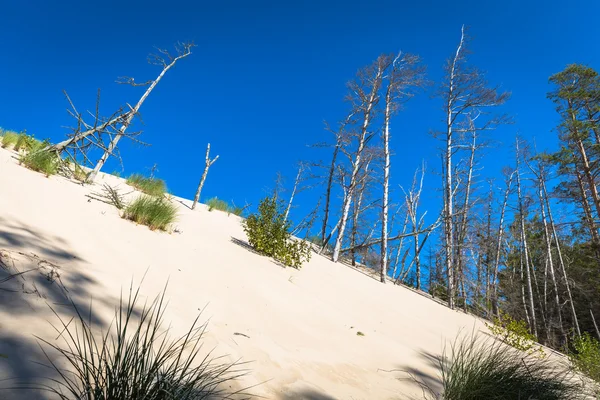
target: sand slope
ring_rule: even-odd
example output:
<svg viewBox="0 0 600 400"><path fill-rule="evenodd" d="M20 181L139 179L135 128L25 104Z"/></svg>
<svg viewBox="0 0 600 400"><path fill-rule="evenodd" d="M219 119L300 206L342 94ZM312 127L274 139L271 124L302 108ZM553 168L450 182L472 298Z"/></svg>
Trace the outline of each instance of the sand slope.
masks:
<svg viewBox="0 0 600 400"><path fill-rule="evenodd" d="M154 232L120 218L117 210L106 204L88 199L85 195L98 190L98 185L107 182L127 192L132 191L122 180L110 175L101 175L95 187L78 185L61 177L48 178L19 166L12 151L0 149L0 249L8 249L22 266L38 262L27 255L33 254L58 266L61 280L76 304L86 307L93 298L95 319L101 324L109 324L121 290L127 289L132 279L138 283L146 272L142 293L152 298L158 294L168 280L169 305L167 319L175 333L184 331L204 306L203 318L210 319L206 349L215 347L215 354L230 354L231 359L250 361L251 374L240 384L253 385L263 382L252 392L273 399L400 399L421 396L421 388L407 379L409 371L438 388L434 357L440 354L446 340L452 340L460 330L468 332L485 328L479 320L460 312L452 311L424 296L402 287L382 284L360 272L317 255L299 271L283 268L269 259L253 253L241 244L246 239L238 217L200 207L194 211L188 208L189 201L181 200L177 232L170 234ZM33 334L55 341L57 335L47 322L53 320L46 302L62 310L65 298L58 290L41 288L38 294L0 293L0 353L9 357L0 361L0 379L11 375L32 380L42 369L33 363L40 355ZM30 398L23 393L4 392L14 398Z"/></svg>

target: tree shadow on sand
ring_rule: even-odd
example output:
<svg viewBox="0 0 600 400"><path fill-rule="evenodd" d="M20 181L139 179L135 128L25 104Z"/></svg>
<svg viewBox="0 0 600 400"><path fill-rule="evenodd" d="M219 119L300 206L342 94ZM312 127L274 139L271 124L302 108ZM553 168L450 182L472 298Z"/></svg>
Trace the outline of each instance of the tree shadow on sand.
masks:
<svg viewBox="0 0 600 400"><path fill-rule="evenodd" d="M97 293L98 282L81 268L74 268L72 263L85 264L85 260L81 259L65 240L59 237L45 236L28 226L17 221L0 218L0 399L48 399L49 393L25 389L15 390L9 388L28 387L41 383L48 383L47 378L56 378L56 374L48 365L48 360L42 349L48 351L47 346L40 347L40 341L34 336L34 332L45 332L43 339L58 343L62 341L61 332L52 333L52 325L57 326L60 322L53 316L54 312L67 323L75 316L75 307L84 314L92 325L104 330L110 322L99 317L97 311L107 306L112 308L117 300L106 296L92 297L92 293Z"/></svg>
<svg viewBox="0 0 600 400"><path fill-rule="evenodd" d="M329 395L313 389L303 389L301 390L293 391L282 394L278 399L281 400L336 400L336 398Z"/></svg>
<svg viewBox="0 0 600 400"><path fill-rule="evenodd" d="M430 370L439 371L440 369L441 356L421 349L418 353L420 359L424 361L426 368L420 369L407 365L399 365L394 369L389 371L381 370L380 371L392 373L396 374L397 379L401 380L421 390L423 395L418 397L414 397L414 399L433 398L437 398L443 391L441 377L436 373L429 372Z"/></svg>

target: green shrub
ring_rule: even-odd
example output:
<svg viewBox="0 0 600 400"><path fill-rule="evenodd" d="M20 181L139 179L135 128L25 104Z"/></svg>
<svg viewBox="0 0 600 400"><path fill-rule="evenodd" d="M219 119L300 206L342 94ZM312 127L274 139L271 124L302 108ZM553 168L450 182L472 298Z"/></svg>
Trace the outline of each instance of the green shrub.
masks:
<svg viewBox="0 0 600 400"><path fill-rule="evenodd" d="M89 174L86 170L77 163L74 163L73 176L74 179L81 182L86 182Z"/></svg>
<svg viewBox="0 0 600 400"><path fill-rule="evenodd" d="M19 134L13 131L3 131L2 141L1 144L2 148L6 148L10 146L14 146L17 142L19 139Z"/></svg>
<svg viewBox="0 0 600 400"><path fill-rule="evenodd" d="M30 169L44 174L48 177L57 173L61 161L59 157L54 152L48 151L44 151L41 150L37 151L33 151L21 156L20 161L23 165Z"/></svg>
<svg viewBox="0 0 600 400"><path fill-rule="evenodd" d="M309 260L311 255L311 249L308 242L293 239L290 230L290 222L284 220L284 215L281 211L281 206L274 197L267 197L260 201L257 214L253 214L243 221L244 230L248 237L249 244L259 253L271 257L285 265L296 268L300 268L303 262Z"/></svg>
<svg viewBox="0 0 600 400"><path fill-rule="evenodd" d="M574 339L573 343L574 352L569 352L569 357L572 363L577 370L600 384L600 342L587 333Z"/></svg>
<svg viewBox="0 0 600 400"><path fill-rule="evenodd" d="M166 230L170 224L176 220L177 212L177 207L163 198L159 198L146 196L140 196L127 206L124 211L123 217L139 224L147 225L152 230Z"/></svg>
<svg viewBox="0 0 600 400"><path fill-rule="evenodd" d="M503 342L513 347L530 355L535 354L540 357L546 357L542 347L537 342L537 338L529 330L525 321L513 319L510 315L501 313L499 317L495 317L492 324L485 323L486 325L494 335L498 336Z"/></svg>
<svg viewBox="0 0 600 400"><path fill-rule="evenodd" d="M129 185L149 195L154 196L163 196L166 191L166 186L165 182L161 179L150 177L146 177L140 174L132 174L126 181Z"/></svg>
<svg viewBox="0 0 600 400"><path fill-rule="evenodd" d="M149 304L138 305L139 289L135 292L131 289L127 304L122 297L108 330L100 335L98 327L93 327L86 313L82 314L75 306L77 315L73 321L60 319L60 326L56 327L65 345L40 339L44 344L59 354L67 362L61 363L47 357L51 368L57 373L57 378L47 379L51 383L34 385L31 389L43 389L64 400L173 400L228 399L237 394L242 395L241 391L227 389L236 379L246 374L239 362L227 362L221 357L213 357L211 353L201 354L203 336L206 329L206 324L200 324L198 315L185 335L171 340L163 324L165 309L165 291ZM63 369L61 365L67 365L69 369Z"/></svg>
<svg viewBox="0 0 600 400"><path fill-rule="evenodd" d="M558 365L552 361L526 356L521 352L513 348L508 347L497 340L479 340L475 336L454 341L449 355L446 350L440 360L440 365L443 393L433 397L445 400L479 400L483 399L498 400L528 399L547 400L570 400L582 398L582 385L576 384L573 376L567 367Z"/></svg>

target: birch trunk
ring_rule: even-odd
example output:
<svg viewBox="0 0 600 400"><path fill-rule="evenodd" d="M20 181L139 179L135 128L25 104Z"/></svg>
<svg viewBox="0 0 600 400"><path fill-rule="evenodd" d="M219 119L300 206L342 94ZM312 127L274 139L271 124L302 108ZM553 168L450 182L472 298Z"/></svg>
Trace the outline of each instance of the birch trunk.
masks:
<svg viewBox="0 0 600 400"><path fill-rule="evenodd" d="M298 171L293 188L285 213L284 218L284 222L286 222L288 218L289 214L297 189L303 170L302 164L298 170Z"/></svg>
<svg viewBox="0 0 600 400"><path fill-rule="evenodd" d="M210 142L207 146L205 161L205 167L195 195L194 200L192 206L192 210L194 210L200 198L201 192L205 182L210 166L216 162L219 157L218 155L212 160L210 160L209 151L210 153Z"/></svg>
<svg viewBox="0 0 600 400"><path fill-rule="evenodd" d="M386 91L386 99L384 119L383 142L384 160L383 173L384 171L383 182L382 215L380 261L380 281L385 284L386 280L388 263L388 225L389 199L390 154L389 146L390 134L390 122L392 101L393 79L394 70Z"/></svg>
<svg viewBox="0 0 600 400"><path fill-rule="evenodd" d="M518 138L516 144L516 172L517 184L518 206L520 217L520 227L521 239L526 270L527 286L529 298L529 303L531 315L531 322L530 327L537 338L537 324L535 310L533 291L531 276L530 263L528 249L525 226L525 220L523 202L521 188L521 183L519 167L519 158L520 156Z"/></svg>
<svg viewBox="0 0 600 400"><path fill-rule="evenodd" d="M448 306L453 310L455 306L455 295L456 297L454 262L453 258L454 248L453 242L454 236L453 213L453 183L452 170L453 136L454 110L455 95L454 94L456 82L458 62L462 55L462 50L464 42L464 25L461 31L461 38L450 68L448 95L446 105L447 118L446 123L445 164L444 211L444 245L446 256L446 266L448 282Z"/></svg>
<svg viewBox="0 0 600 400"><path fill-rule="evenodd" d="M541 184L544 198L545 198L546 207L547 211L553 238L555 243L560 267L564 279L571 310L571 312L576 329L577 335L581 335L577 314L573 300L569 280L567 274L560 243L556 229L550 205L549 198L546 186L545 180L542 180Z"/></svg>
<svg viewBox="0 0 600 400"><path fill-rule="evenodd" d="M378 63L376 73L372 84L371 91L365 105L364 118L359 137L358 147L352 165L352 172L348 190L343 203L341 220L332 257L332 262L337 262L339 258L349 213L361 166L363 153L368 139L368 129L371 123L372 115L376 102L384 71L382 64Z"/></svg>

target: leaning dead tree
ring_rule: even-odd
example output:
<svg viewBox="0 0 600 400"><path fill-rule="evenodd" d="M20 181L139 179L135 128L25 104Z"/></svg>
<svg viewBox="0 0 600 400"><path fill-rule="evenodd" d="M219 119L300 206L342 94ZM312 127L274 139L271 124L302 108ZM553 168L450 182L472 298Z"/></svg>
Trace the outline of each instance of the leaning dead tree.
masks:
<svg viewBox="0 0 600 400"><path fill-rule="evenodd" d="M69 112L77 121L76 126L72 128L72 132L66 140L43 149L60 153L75 154L83 157L87 164L94 165L87 155L91 149L100 149L103 153L97 162L87 178L88 182L92 182L109 157L116 155L118 142L124 137L133 138L141 132L126 132L132 123L135 116L139 115L139 110L144 102L169 69L173 67L177 61L190 55L194 43L181 43L176 46L176 55L171 55L166 49L157 49L159 54L151 54L148 58L149 63L163 66L161 73L153 80L137 84L131 77L120 78L117 82L134 86L149 86L133 108L129 103L106 118L99 116L99 91L95 112L87 112L94 120L90 123L85 122L82 114L78 112L70 98L66 95L71 107Z"/></svg>
<svg viewBox="0 0 600 400"><path fill-rule="evenodd" d="M127 120L128 112L122 107L117 109L114 113L107 117L100 115L100 90L98 90L94 112L87 111L84 113L79 112L74 103L71 99L66 91L63 92L70 107L67 111L70 116L74 118L76 122L74 126L70 127L71 131L67 136L67 139L57 144L48 146L40 151L50 151L65 155L65 159L79 160L83 160L83 163L90 166L94 165L88 156L89 151L96 149L106 150L105 142L115 135L119 133L119 127ZM135 141L140 132L130 132L125 135ZM114 155L120 159L119 154ZM87 120L91 117L91 121Z"/></svg>
<svg viewBox="0 0 600 400"><path fill-rule="evenodd" d="M194 47L194 43L181 43L176 46L176 55L171 55L166 49L157 49L160 54L151 54L148 58L148 63L161 66L163 69L155 79L142 83L135 83L134 78L128 77L121 78L117 83L128 84L134 86L149 86L144 93L133 108L132 108L123 122L117 134L113 136L107 148L88 177L88 181L92 182L105 163L108 158L115 150L119 141L124 135L129 126L132 122L134 116L138 114L140 108L152 91L168 71L180 60L190 55L192 47Z"/></svg>
<svg viewBox="0 0 600 400"><path fill-rule="evenodd" d="M205 167L195 195L194 200L192 206L192 210L194 210L200 198L201 192L207 176L210 167L218 160L219 156L218 154L214 159L211 160L209 155L210 151L210 142L207 146L205 161Z"/></svg>

